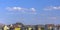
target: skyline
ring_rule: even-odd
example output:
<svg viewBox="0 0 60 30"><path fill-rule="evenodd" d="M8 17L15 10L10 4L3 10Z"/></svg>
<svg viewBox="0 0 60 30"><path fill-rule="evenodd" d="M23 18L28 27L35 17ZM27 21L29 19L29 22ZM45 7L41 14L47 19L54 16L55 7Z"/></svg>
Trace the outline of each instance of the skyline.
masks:
<svg viewBox="0 0 60 30"><path fill-rule="evenodd" d="M0 23L9 24L17 22L20 22L24 24L60 24L60 0L0 0Z"/></svg>

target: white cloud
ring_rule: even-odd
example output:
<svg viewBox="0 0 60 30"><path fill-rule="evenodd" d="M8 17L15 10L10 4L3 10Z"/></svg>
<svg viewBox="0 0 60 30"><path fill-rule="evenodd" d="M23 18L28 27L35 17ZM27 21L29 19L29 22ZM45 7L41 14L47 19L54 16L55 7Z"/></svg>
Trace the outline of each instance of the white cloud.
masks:
<svg viewBox="0 0 60 30"><path fill-rule="evenodd" d="M21 10L23 8L19 7L13 7L14 10Z"/></svg>
<svg viewBox="0 0 60 30"><path fill-rule="evenodd" d="M22 9L21 7L6 7L7 10L12 11L16 11L17 10L18 11Z"/></svg>
<svg viewBox="0 0 60 30"><path fill-rule="evenodd" d="M34 13L36 11L35 8L31 8L31 9Z"/></svg>
<svg viewBox="0 0 60 30"><path fill-rule="evenodd" d="M36 9L34 8L28 8L16 7L6 7L5 9L9 11L19 11L25 13L29 13L32 14L30 13L35 14L36 13Z"/></svg>
<svg viewBox="0 0 60 30"><path fill-rule="evenodd" d="M48 6L50 7L45 7L44 10L60 10L60 6Z"/></svg>

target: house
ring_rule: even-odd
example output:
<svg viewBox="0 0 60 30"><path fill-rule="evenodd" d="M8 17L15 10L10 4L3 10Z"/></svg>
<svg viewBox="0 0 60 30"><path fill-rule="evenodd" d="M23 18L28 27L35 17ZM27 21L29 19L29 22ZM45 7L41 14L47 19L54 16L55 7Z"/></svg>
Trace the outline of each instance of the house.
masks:
<svg viewBox="0 0 60 30"><path fill-rule="evenodd" d="M44 25L36 25L36 30L44 30L44 28L45 30Z"/></svg>
<svg viewBox="0 0 60 30"><path fill-rule="evenodd" d="M53 24L47 24L45 25L46 29L47 30L54 30L55 25Z"/></svg>

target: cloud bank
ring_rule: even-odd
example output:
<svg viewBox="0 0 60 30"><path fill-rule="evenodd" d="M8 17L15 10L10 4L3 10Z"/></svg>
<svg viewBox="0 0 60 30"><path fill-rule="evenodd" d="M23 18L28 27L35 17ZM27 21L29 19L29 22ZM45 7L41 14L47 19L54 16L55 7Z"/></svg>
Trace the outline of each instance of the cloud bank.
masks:
<svg viewBox="0 0 60 30"><path fill-rule="evenodd" d="M44 10L60 10L60 6L47 6L49 7L45 7Z"/></svg>
<svg viewBox="0 0 60 30"><path fill-rule="evenodd" d="M48 19L56 20L58 18L56 17L48 17Z"/></svg>
<svg viewBox="0 0 60 30"><path fill-rule="evenodd" d="M6 7L5 9L9 11L16 11L26 13L30 13L35 14L36 13L36 9L34 8L28 8L16 7Z"/></svg>

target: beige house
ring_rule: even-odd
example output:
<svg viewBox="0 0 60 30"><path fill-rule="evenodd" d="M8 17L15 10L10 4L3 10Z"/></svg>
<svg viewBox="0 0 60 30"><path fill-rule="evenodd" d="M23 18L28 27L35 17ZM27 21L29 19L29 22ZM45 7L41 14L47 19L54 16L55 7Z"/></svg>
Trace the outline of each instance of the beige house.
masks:
<svg viewBox="0 0 60 30"><path fill-rule="evenodd" d="M50 30L54 30L54 24L47 24L47 29Z"/></svg>

